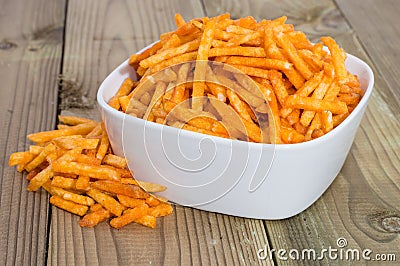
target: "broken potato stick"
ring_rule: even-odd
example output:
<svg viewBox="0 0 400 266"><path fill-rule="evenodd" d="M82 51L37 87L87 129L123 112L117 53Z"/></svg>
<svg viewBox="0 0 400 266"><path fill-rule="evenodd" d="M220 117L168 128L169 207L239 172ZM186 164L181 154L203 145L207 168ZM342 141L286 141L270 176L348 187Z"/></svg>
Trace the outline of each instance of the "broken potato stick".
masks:
<svg viewBox="0 0 400 266"><path fill-rule="evenodd" d="M88 206L75 203L71 201L65 200L63 198L56 196L52 196L50 199L50 203L55 206L61 209L63 209L67 211L77 215L82 216L86 214L88 210Z"/></svg>
<svg viewBox="0 0 400 266"><path fill-rule="evenodd" d="M96 189L91 189L85 193L93 199L100 204L111 213L117 216L121 216L121 215L125 208L116 200L112 197Z"/></svg>

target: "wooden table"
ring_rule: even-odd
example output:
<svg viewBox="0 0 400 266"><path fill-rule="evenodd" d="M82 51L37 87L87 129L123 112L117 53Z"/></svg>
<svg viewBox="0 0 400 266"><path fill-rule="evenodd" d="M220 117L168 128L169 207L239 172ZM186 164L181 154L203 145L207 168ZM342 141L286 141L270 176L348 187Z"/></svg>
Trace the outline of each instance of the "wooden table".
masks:
<svg viewBox="0 0 400 266"><path fill-rule="evenodd" d="M197 0L183 1L63 0L55 1L37 0L21 1L2 1L0 5L0 107L1 134L0 143L1 155L0 172L0 264L11 265L43 264L134 265L190 265L241 265L348 264L348 261L325 258L321 260L282 260L276 252L280 249L314 249L318 252L327 247L337 248L337 238L346 238L348 248L373 250L373 254L395 254L399 264L400 256L400 94L398 78L400 74L400 35L399 24L400 2L396 0L361 0L251 1ZM292 218L278 221L269 221L246 219L175 206L173 215L160 220L155 231L133 223L122 230L114 230L106 222L93 229L81 229L78 224L79 218L49 205L47 192L26 192L27 182L22 174L7 166L10 153L27 149L29 142L25 139L28 133L55 128L57 114L67 112L99 118L95 97L99 85L109 72L132 53L158 39L159 34L174 28L173 16L178 11L186 19L230 12L233 18L251 15L258 19L287 15L297 29L305 31L313 41L324 35L331 35L350 53L358 56L370 64L375 74L375 89L346 163L334 182L319 200L304 212ZM276 250L272 259L258 260L257 255L258 249Z"/></svg>

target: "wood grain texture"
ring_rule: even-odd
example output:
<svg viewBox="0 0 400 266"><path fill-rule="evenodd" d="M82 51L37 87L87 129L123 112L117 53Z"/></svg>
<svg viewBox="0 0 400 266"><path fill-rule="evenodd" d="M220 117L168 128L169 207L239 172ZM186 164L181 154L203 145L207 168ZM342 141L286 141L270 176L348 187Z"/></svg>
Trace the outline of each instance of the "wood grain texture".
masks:
<svg viewBox="0 0 400 266"><path fill-rule="evenodd" d="M80 218L53 207L50 232L48 263L56 265L84 264L91 265L216 265L251 265L258 264L256 252L258 248L269 247L263 222L259 220L244 219L175 206L173 215L158 220L157 229L150 229L133 223L120 230L112 229L106 222L93 229L81 228L77 225ZM99 119L99 111L96 106L95 99L98 86L109 73L132 53L158 39L159 34L175 28L173 17L176 12L181 13L185 19L204 16L200 1L187 1L183 4L179 1L86 1L70 0L68 6L65 47L63 64L61 101L60 106L63 114L77 114ZM260 264L271 265L269 261Z"/></svg>
<svg viewBox="0 0 400 266"><path fill-rule="evenodd" d="M271 18L287 15L289 23L293 23L296 29L304 31L311 40L316 41L323 35L329 35L335 38L346 51L363 59L372 67L375 74L375 89L351 151L342 170L332 185L317 202L305 211L294 217L280 221L264 221L272 249L299 250L312 248L317 251L327 247L337 248L337 239L343 236L348 242L347 248L361 249L370 248L376 253L393 253L400 257L400 207L400 138L400 125L398 117L398 109L400 98L396 96L399 91L397 87L390 87L396 77L394 73L400 69L396 65L396 56L390 56L399 53L392 46L399 41L399 34L395 35L393 31L398 31L393 21L387 29L381 26L384 15L374 16L381 3L370 1L371 6L362 2L338 1L343 10L338 9L333 1L312 1L205 1L205 7L210 16L229 11L235 17L251 15L258 19ZM383 9L383 14L391 13L390 22L397 17L392 14L399 6L390 1ZM304 265L305 261L280 260L276 253L274 257L279 265ZM320 261L306 261L307 264L327 264L332 265L341 264L341 261L325 258ZM373 17L366 27L362 26L367 17ZM375 30L381 38L376 42ZM387 34L389 38L388 44L382 45L387 39ZM386 10L395 5L391 11ZM356 32L352 29L354 23ZM385 46L388 52L384 53ZM360 264L366 264L363 260Z"/></svg>
<svg viewBox="0 0 400 266"><path fill-rule="evenodd" d="M54 127L57 108L57 77L60 72L65 1L52 2L36 0L26 2L18 1L0 1L0 78L1 82L0 97L0 105L3 109L0 113L1 128L0 147L1 151L0 162L0 264L7 265L40 265L45 263L47 244L48 216L49 206L47 193L40 192L32 193L26 191L27 182L23 174L16 172L15 167L8 167L8 160L10 153L25 150L29 144L26 138L27 134L40 130L48 130Z"/></svg>

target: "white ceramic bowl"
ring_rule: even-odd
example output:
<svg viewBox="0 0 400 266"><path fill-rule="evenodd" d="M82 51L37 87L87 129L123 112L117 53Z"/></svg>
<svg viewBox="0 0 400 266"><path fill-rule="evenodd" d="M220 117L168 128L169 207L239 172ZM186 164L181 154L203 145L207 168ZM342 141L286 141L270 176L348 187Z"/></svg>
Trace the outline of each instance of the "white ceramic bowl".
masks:
<svg viewBox="0 0 400 266"><path fill-rule="evenodd" d="M351 146L373 88L374 80L373 74L369 66L361 60L349 54L346 63L348 70L359 77L364 93L362 100L348 118L328 134L312 141L296 144L283 144L277 145L252 143L209 136L145 121L115 110L108 106L107 102L116 92L123 80L127 77L136 78L134 71L128 64L128 59L116 68L103 82L98 91L97 98L113 150L117 154L128 159L130 168L135 174L136 178L165 185L168 189L160 194L175 203L209 211L244 217L267 219L282 219L298 214L318 199L330 185L341 169Z"/></svg>

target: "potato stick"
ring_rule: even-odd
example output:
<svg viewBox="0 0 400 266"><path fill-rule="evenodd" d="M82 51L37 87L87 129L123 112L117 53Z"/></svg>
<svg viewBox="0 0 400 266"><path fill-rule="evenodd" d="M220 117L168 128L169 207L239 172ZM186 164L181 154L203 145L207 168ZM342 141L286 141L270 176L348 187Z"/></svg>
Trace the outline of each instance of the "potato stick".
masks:
<svg viewBox="0 0 400 266"><path fill-rule="evenodd" d="M290 40L296 48L297 49L304 49L311 50L313 46L313 45L307 38L307 37L304 32L298 31L290 31L292 32L288 32L287 34Z"/></svg>
<svg viewBox="0 0 400 266"><path fill-rule="evenodd" d="M89 209L90 212L95 212L101 210L105 210L101 204L97 203L96 203L92 205L91 205Z"/></svg>
<svg viewBox="0 0 400 266"><path fill-rule="evenodd" d="M269 72L270 78L271 83L275 94L277 99L281 105L281 106L285 106L285 101L288 96L288 94L283 82L281 73L277 71L273 70Z"/></svg>
<svg viewBox="0 0 400 266"><path fill-rule="evenodd" d="M220 40L214 39L212 42L212 47L216 48L229 47L235 46L235 44L233 43Z"/></svg>
<svg viewBox="0 0 400 266"><path fill-rule="evenodd" d="M251 67L247 66L230 64L230 66L231 66L245 74L251 76L259 77L268 79L269 77L269 70L258 68Z"/></svg>
<svg viewBox="0 0 400 266"><path fill-rule="evenodd" d="M340 101L344 102L348 105L357 105L360 100L361 96L359 94L355 93L342 93L338 95L337 99Z"/></svg>
<svg viewBox="0 0 400 266"><path fill-rule="evenodd" d="M117 195L119 202L126 207L130 208L134 208L139 206L147 204L145 199L139 199L130 197L123 195ZM151 198L150 196L149 198Z"/></svg>
<svg viewBox="0 0 400 266"><path fill-rule="evenodd" d="M123 112L127 112L128 107L130 103L130 99L131 100L129 96L122 96L124 97L119 97L118 100L121 108Z"/></svg>
<svg viewBox="0 0 400 266"><path fill-rule="evenodd" d="M156 217L149 215L144 215L134 220L135 223L143 225L147 227L152 228L154 229L156 226Z"/></svg>
<svg viewBox="0 0 400 266"><path fill-rule="evenodd" d="M194 34L199 31L197 27L192 24L191 21L186 23L174 31L174 33L180 36L185 35L190 35Z"/></svg>
<svg viewBox="0 0 400 266"><path fill-rule="evenodd" d="M71 127L69 125L59 124L57 125L57 129L65 129Z"/></svg>
<svg viewBox="0 0 400 266"><path fill-rule="evenodd" d="M31 161L25 166L25 170L28 172L32 171L32 170L38 166L43 162L47 159L46 158L48 155L56 150L56 146L54 144L50 143L44 148L42 152Z"/></svg>
<svg viewBox="0 0 400 266"><path fill-rule="evenodd" d="M128 196L134 198L140 198L144 199L150 196L142 189L138 186L134 185L123 184L119 182L107 180L100 180L102 181L98 181L91 183L91 187L118 195L123 195Z"/></svg>
<svg viewBox="0 0 400 266"><path fill-rule="evenodd" d="M133 97L130 101L128 108L126 111L128 114L135 110L135 113L140 117L142 117L144 114L147 108L147 106L142 103L134 98Z"/></svg>
<svg viewBox="0 0 400 266"><path fill-rule="evenodd" d="M149 48L144 51L140 54L134 54L130 57L129 61L129 65L134 66L140 62L141 61L155 54L156 54L157 51L162 48L163 43L159 41L159 42L156 43Z"/></svg>
<svg viewBox="0 0 400 266"><path fill-rule="evenodd" d="M322 127L320 117L318 112L314 117L312 121L310 126L309 126L307 131L305 135L305 140L307 141L312 139L314 134L313 134L315 130L320 129Z"/></svg>
<svg viewBox="0 0 400 266"><path fill-rule="evenodd" d="M111 213L117 216L121 216L121 215L125 208L116 200L112 197L108 195L103 193L96 189L91 189L85 193L92 198L97 202L100 204Z"/></svg>
<svg viewBox="0 0 400 266"><path fill-rule="evenodd" d="M171 205L167 203L162 203L148 209L148 214L155 217L160 217L168 215L172 213L173 211L173 209Z"/></svg>
<svg viewBox="0 0 400 266"><path fill-rule="evenodd" d="M84 176L80 175L76 181L76 183L75 185L77 190L81 190L86 191L90 189L90 177L86 176Z"/></svg>
<svg viewBox="0 0 400 266"><path fill-rule="evenodd" d="M52 196L50 199L50 203L55 206L62 209L77 215L82 216L86 214L88 210L88 206L83 205L79 204L66 200L63 199L57 196Z"/></svg>
<svg viewBox="0 0 400 266"><path fill-rule="evenodd" d="M308 65L313 67L315 70L315 72L319 72L323 68L324 64L324 61L310 51L309 50L301 49L303 50L298 50L298 52L301 57Z"/></svg>
<svg viewBox="0 0 400 266"><path fill-rule="evenodd" d="M245 35L238 36L228 41L231 43L235 46L238 46L242 44L253 40L261 37L261 33L256 31Z"/></svg>
<svg viewBox="0 0 400 266"><path fill-rule="evenodd" d="M173 48L167 49L162 52L158 54L153 55L141 61L140 62L140 66L147 68L151 66L155 65L167 59L169 59L175 56L184 54L190 52L191 52L199 48L200 43L200 39L196 39L192 41L184 44L176 48Z"/></svg>
<svg viewBox="0 0 400 266"><path fill-rule="evenodd" d="M192 52L184 53L183 54L176 56L160 62L153 67L152 69L152 73L155 73L167 67L181 63L188 62L194 60L196 60L197 56L197 51Z"/></svg>
<svg viewBox="0 0 400 266"><path fill-rule="evenodd" d="M45 190L48 190L51 195L60 197L60 198L79 204L89 206L95 204L94 200L92 198L85 196L73 193L62 188L54 186L50 186Z"/></svg>
<svg viewBox="0 0 400 266"><path fill-rule="evenodd" d="M88 123L90 122L92 123L96 121L89 119L80 117L72 116L65 116L59 115L58 118L59 121L64 124L68 125L72 125L72 126L80 124Z"/></svg>
<svg viewBox="0 0 400 266"><path fill-rule="evenodd" d="M329 37L321 37L321 41L329 48L330 53L332 56L332 61L335 71L335 75L341 84L345 83L347 80L347 71L345 65L345 55L344 51L340 48L334 40L333 38Z"/></svg>
<svg viewBox="0 0 400 266"><path fill-rule="evenodd" d="M305 97L311 94L318 86L321 82L325 72L321 71L319 73L315 74L313 78L307 81L295 94L302 97Z"/></svg>
<svg viewBox="0 0 400 266"><path fill-rule="evenodd" d="M161 192L166 190L166 187L162 185L157 184L139 180L136 180L132 178L121 178L121 183L124 184L131 184L139 186L147 192Z"/></svg>
<svg viewBox="0 0 400 266"><path fill-rule="evenodd" d="M96 158L100 160L104 160L103 159L108 150L110 144L109 141L108 136L106 130L103 129L103 132L99 147L97 151Z"/></svg>
<svg viewBox="0 0 400 266"><path fill-rule="evenodd" d="M115 95L109 100L108 104L112 107L117 110L119 110L120 106L119 99L120 97L128 95L131 92L134 85L134 81L132 79L128 78L126 78Z"/></svg>
<svg viewBox="0 0 400 266"><path fill-rule="evenodd" d="M347 118L350 113L349 112L347 113L335 115L332 118L333 122L333 126L335 127L339 125L341 123Z"/></svg>
<svg viewBox="0 0 400 266"><path fill-rule="evenodd" d="M151 96L149 92L145 92L140 98L139 101L144 105L143 108L144 110L145 108L145 107L149 105L151 100Z"/></svg>
<svg viewBox="0 0 400 266"><path fill-rule="evenodd" d="M69 127L64 129L58 130L47 131L31 134L30 133L27 137L30 141L38 143L48 142L57 137L59 137L71 135L80 135L78 134L84 135L88 134L97 124L97 122L87 122L89 123L84 123Z"/></svg>
<svg viewBox="0 0 400 266"><path fill-rule="evenodd" d="M133 222L137 219L145 215L147 215L147 211L148 209L147 205L142 205L132 209L128 209L124 212L122 216L115 218L110 221L110 225L115 228L119 229L128 224Z"/></svg>
<svg viewBox="0 0 400 266"><path fill-rule="evenodd" d="M307 131L307 127L304 127L299 121L297 122L293 125L293 128L299 133L303 135L305 135Z"/></svg>
<svg viewBox="0 0 400 266"><path fill-rule="evenodd" d="M109 211L104 209L100 209L100 210L88 213L79 221L79 225L82 227L93 227L100 223L101 222L106 220L111 216Z"/></svg>
<svg viewBox="0 0 400 266"><path fill-rule="evenodd" d="M299 143L304 141L305 139L304 135L303 135L299 133L295 130L291 128L286 127L282 126L284 127L281 127L281 133L282 139L284 143Z"/></svg>
<svg viewBox="0 0 400 266"><path fill-rule="evenodd" d="M164 82L157 82L156 84L156 88L153 95L151 100L143 117L143 119L144 119L148 120L149 116L151 113L152 108L154 108L154 106L158 100L162 99L161 98L164 94L167 86L166 85Z"/></svg>
<svg viewBox="0 0 400 266"><path fill-rule="evenodd" d="M221 48L211 48L209 52L209 57L213 57L227 55L236 55L240 56L257 57L266 57L266 55L264 49L260 47L223 47Z"/></svg>
<svg viewBox="0 0 400 266"><path fill-rule="evenodd" d="M242 35L247 34L245 35L254 33L254 31L250 29L248 29L235 25L229 25L228 27L227 25L226 31L228 32L232 32L236 34L240 34Z"/></svg>
<svg viewBox="0 0 400 266"><path fill-rule="evenodd" d="M97 137L102 135L102 130L101 123L97 123L96 127L92 128L94 129L86 135L86 138L90 138Z"/></svg>
<svg viewBox="0 0 400 266"><path fill-rule="evenodd" d="M29 184L27 188L28 191L36 191L45 183L49 180L50 180L54 173L51 166L50 165L36 175L31 179Z"/></svg>
<svg viewBox="0 0 400 266"><path fill-rule="evenodd" d="M323 99L326 92L331 85L333 80L329 77L325 75L321 82L318 86L314 91L312 97L312 98L319 99ZM315 111L305 110L302 114L300 120L301 124L305 126L308 126L311 122L314 117L315 113Z"/></svg>
<svg viewBox="0 0 400 266"><path fill-rule="evenodd" d="M296 123L300 120L300 109L294 109L286 118L288 121L290 125L294 125ZM303 113L304 115L304 112Z"/></svg>
<svg viewBox="0 0 400 266"><path fill-rule="evenodd" d="M56 162L69 162L75 159L77 155L81 154L83 149L81 148L77 148L70 150L65 153L60 157L58 158Z"/></svg>
<svg viewBox="0 0 400 266"><path fill-rule="evenodd" d="M237 35L237 34L230 32L225 31L218 29L216 29L215 32L215 39L226 41L230 41L229 40L236 37Z"/></svg>
<svg viewBox="0 0 400 266"><path fill-rule="evenodd" d="M145 201L146 204L151 207L154 207L160 204L161 202L159 200L152 196L148 197ZM155 216L157 215L152 215Z"/></svg>
<svg viewBox="0 0 400 266"><path fill-rule="evenodd" d="M76 186L76 179L68 178L61 176L60 176L56 175L58 176L53 176L53 178L51 180L51 186L60 187L60 188L69 189L77 189Z"/></svg>
<svg viewBox="0 0 400 266"><path fill-rule="evenodd" d="M171 126L182 129L208 135L220 137L224 138L228 138L228 135L218 133L208 130L187 124L186 124L176 121L175 123L171 125Z"/></svg>
<svg viewBox="0 0 400 266"><path fill-rule="evenodd" d="M172 34L166 42L164 42L163 47L156 52L159 53L165 50L172 48L178 47L181 43L180 39L177 34Z"/></svg>
<svg viewBox="0 0 400 266"><path fill-rule="evenodd" d="M99 143L99 139L76 138L73 138L60 137L52 140L52 141L57 147L68 150L80 147L80 148L85 149L95 149Z"/></svg>
<svg viewBox="0 0 400 266"><path fill-rule="evenodd" d="M11 154L9 159L8 164L9 166L20 165L24 165L28 163L34 159L38 154L31 153L30 151L26 151L24 152L16 152ZM42 148L41 151L42 152L44 148L42 147L38 147L40 148ZM39 146L35 146L37 147Z"/></svg>
<svg viewBox="0 0 400 266"><path fill-rule="evenodd" d="M121 176L119 172L102 165L98 166L81 163L73 162L57 161L52 164L52 167L55 172L71 174L89 176L93 178L99 179L116 180L120 180Z"/></svg>
<svg viewBox="0 0 400 266"><path fill-rule="evenodd" d="M321 113L320 111L320 116L322 127L323 132L326 133L332 130L334 125L333 124L333 117L332 112L328 111L322 111Z"/></svg>
<svg viewBox="0 0 400 266"><path fill-rule="evenodd" d="M329 101L321 100L309 97L303 97L296 95L291 95L286 98L285 105L288 107L293 108L297 108L314 111L318 112L323 111L325 110L330 111L334 114L343 114L348 112L348 109L346 104L342 102L338 101Z"/></svg>
<svg viewBox="0 0 400 266"><path fill-rule="evenodd" d="M175 17L175 23L177 27L178 28L187 23L185 21L181 15L182 14L176 13L174 19Z"/></svg>
<svg viewBox="0 0 400 266"><path fill-rule="evenodd" d="M234 91L228 89L226 92L229 99L230 103L238 113L241 117L249 121L252 121L251 117L244 105L245 105L245 103L241 101L241 100Z"/></svg>
<svg viewBox="0 0 400 266"><path fill-rule="evenodd" d="M104 157L103 162L105 164L106 164L119 168L126 168L127 166L127 162L126 158L122 157L112 154L108 154Z"/></svg>
<svg viewBox="0 0 400 266"><path fill-rule="evenodd" d="M276 35L275 35L277 43L285 50L295 67L302 75L308 81L311 77L312 79L313 74L310 70L307 65L304 61L299 55L296 49L293 45L288 37L283 33L281 32Z"/></svg>
<svg viewBox="0 0 400 266"><path fill-rule="evenodd" d="M178 75L176 83L176 87L173 89L173 93L171 98L171 102L172 101L178 104L179 103L183 101L185 91L186 87L185 83L186 83L188 73L190 66L191 65L187 63L183 63L180 67L178 71Z"/></svg>
<svg viewBox="0 0 400 266"><path fill-rule="evenodd" d="M198 54L196 59L196 63L194 75L194 79L195 83L193 83L192 100L192 108L201 111L203 108L203 99L205 87L204 81L206 76L207 64L206 60L208 60L210 47L213 39L214 39L215 27L215 21L209 21L206 25L203 34L198 51Z"/></svg>
<svg viewBox="0 0 400 266"><path fill-rule="evenodd" d="M265 58L255 57L230 56L226 61L225 63L230 64L247 66L256 68L269 69L284 70L288 70L293 66L290 63L282 60Z"/></svg>
<svg viewBox="0 0 400 266"><path fill-rule="evenodd" d="M100 165L102 161L99 159L98 159L95 157L83 154L79 154L75 156L74 157L73 161L81 163L96 165Z"/></svg>
<svg viewBox="0 0 400 266"><path fill-rule="evenodd" d="M302 87L305 81L303 77L296 69L292 67L291 69L281 71L285 74L285 75L296 88L298 89ZM282 53L278 47L277 47L274 42L273 44L269 46L268 50L266 50L268 57L274 59L285 61L287 59L286 58Z"/></svg>

